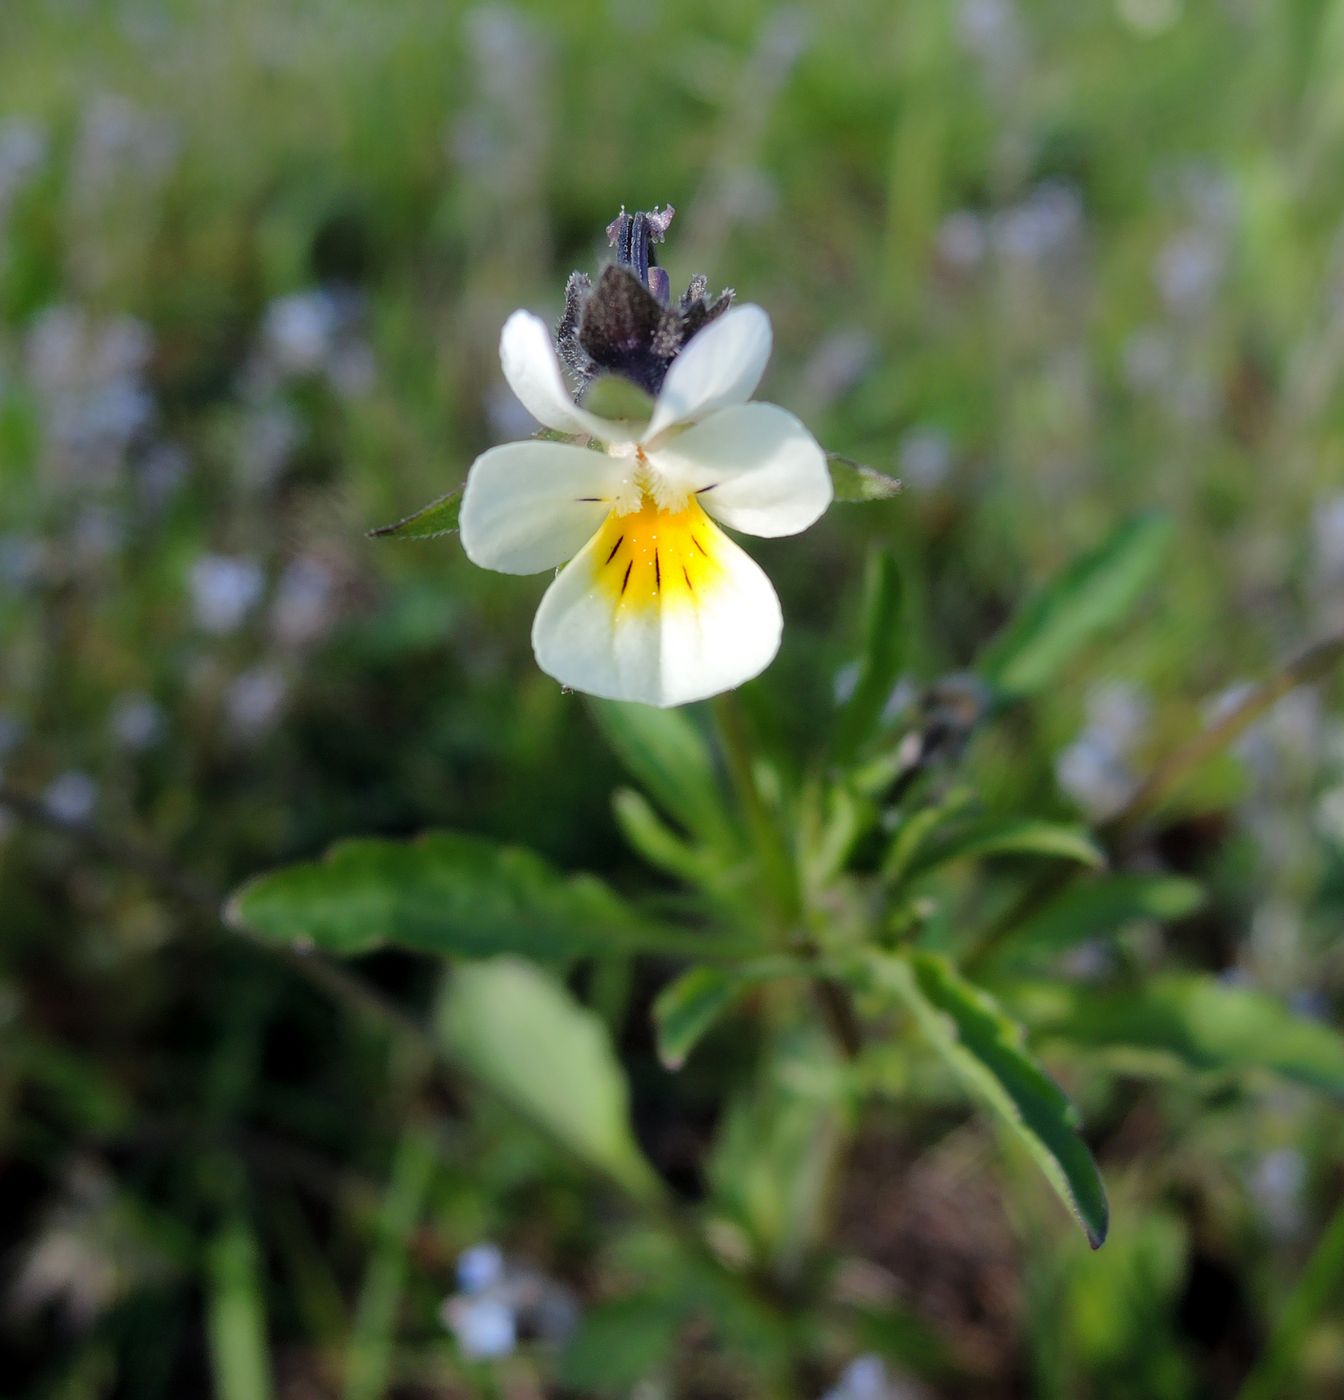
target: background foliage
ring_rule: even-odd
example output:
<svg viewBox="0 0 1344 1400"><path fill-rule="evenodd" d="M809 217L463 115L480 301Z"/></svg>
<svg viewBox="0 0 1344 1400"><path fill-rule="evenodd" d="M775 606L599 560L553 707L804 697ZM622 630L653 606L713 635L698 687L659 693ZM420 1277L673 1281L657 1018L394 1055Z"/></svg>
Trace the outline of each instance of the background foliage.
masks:
<svg viewBox="0 0 1344 1400"><path fill-rule="evenodd" d="M677 977L662 934L686 919L684 842L644 865L669 805L707 849L733 835L699 714L657 733L560 691L533 667L527 632L540 587L471 569L454 542L364 538L458 484L477 451L528 429L497 373L497 328L516 305L554 315L570 268L594 266L617 207L678 206L664 261L768 307L777 344L764 395L800 413L827 447L906 480L898 499L836 509L800 539L753 545L784 597L785 649L743 703L781 794L804 792L814 753L889 760L911 706L955 703L972 665L1003 702L935 796L971 790L982 818L1107 828L1143 778L1291 655L1344 627L1343 4L964 0L959 4L483 4L16 0L0 9L0 766L0 1324L7 1394L40 1397L424 1396L862 1394L861 1353L934 1396L1329 1395L1344 1389L1344 1135L1337 1104L1344 854L1344 737L1337 681L1292 690L1127 833L1113 877L1074 888L975 956L1080 1114L1111 1194L1111 1239L1094 1255L1015 1142L951 1093L941 1061L872 1055L875 1100L854 1123L804 998ZM432 898L462 900L461 954L504 946L551 963L472 962L444 988L436 963L333 921L372 1007L256 915L248 937L216 918L225 891L351 836L405 837L430 829L462 876ZM979 1046L1024 1100L1051 1102L990 1005L933 949L863 975L904 995L957 1052ZM488 1366L463 1354L458 1255L495 1240L532 1290L531 1341ZM952 950L1028 879L1017 853L941 865L937 844L890 855L904 878L931 878ZM703 1258L661 1210L662 1188L718 1222ZM501 1038L499 1009L523 1006L536 1043ZM724 1259L770 1258L766 1293ZM347 871L389 849L353 845L333 857ZM828 1178L824 1144L844 1135L847 1170Z"/></svg>

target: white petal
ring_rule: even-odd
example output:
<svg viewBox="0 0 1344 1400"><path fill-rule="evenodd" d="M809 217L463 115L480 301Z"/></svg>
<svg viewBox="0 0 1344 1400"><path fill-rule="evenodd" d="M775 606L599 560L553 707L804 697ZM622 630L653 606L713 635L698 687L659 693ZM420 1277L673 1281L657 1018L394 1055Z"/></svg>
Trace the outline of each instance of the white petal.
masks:
<svg viewBox="0 0 1344 1400"><path fill-rule="evenodd" d="M804 426L793 415L772 404L752 403L719 410L647 454L650 464L671 486L694 495L705 511L733 529L766 538L798 533L814 523L832 503L833 490L824 452Z"/></svg>
<svg viewBox="0 0 1344 1400"><path fill-rule="evenodd" d="M551 568L573 557L612 511L611 499L620 486L629 462L592 450L555 442L525 441L496 447L479 456L471 467L462 499L459 526L464 550L475 564L502 572L524 574Z"/></svg>
<svg viewBox="0 0 1344 1400"><path fill-rule="evenodd" d="M649 427L641 440L646 443L674 424L691 421L725 405L745 403L752 395L764 371L771 350L772 334L768 316L760 307L748 304L728 310L694 336L672 362L663 384Z"/></svg>
<svg viewBox="0 0 1344 1400"><path fill-rule="evenodd" d="M501 333L500 358L506 380L525 408L546 427L569 434L588 433L606 442L633 442L641 435L637 427L609 421L588 412L574 403L564 380L549 329L541 318L520 309L508 318Z"/></svg>
<svg viewBox="0 0 1344 1400"><path fill-rule="evenodd" d="M567 686L599 696L665 707L687 703L737 686L765 669L778 650L782 621L777 595L761 568L694 506L674 519L665 516L657 535L646 533L631 549L630 516L612 518L551 584L536 615L532 637L538 663L544 671Z"/></svg>

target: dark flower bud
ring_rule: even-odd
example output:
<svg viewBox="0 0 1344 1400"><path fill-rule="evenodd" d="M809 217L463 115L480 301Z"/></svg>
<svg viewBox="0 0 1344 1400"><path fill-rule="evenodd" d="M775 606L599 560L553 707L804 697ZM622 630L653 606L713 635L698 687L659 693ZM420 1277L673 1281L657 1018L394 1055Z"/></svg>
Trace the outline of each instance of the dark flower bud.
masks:
<svg viewBox="0 0 1344 1400"><path fill-rule="evenodd" d="M576 378L576 402L597 375L608 372L629 380L651 396L657 396L670 364L689 339L731 305L733 293L727 289L711 302L707 298L707 279L701 275L693 278L685 293L672 306L668 273L658 265L655 245L662 242L676 210L670 205L660 211L628 213L623 209L606 231L616 259L602 270L595 285L585 273L572 273L566 286L564 310L556 331L557 352Z"/></svg>

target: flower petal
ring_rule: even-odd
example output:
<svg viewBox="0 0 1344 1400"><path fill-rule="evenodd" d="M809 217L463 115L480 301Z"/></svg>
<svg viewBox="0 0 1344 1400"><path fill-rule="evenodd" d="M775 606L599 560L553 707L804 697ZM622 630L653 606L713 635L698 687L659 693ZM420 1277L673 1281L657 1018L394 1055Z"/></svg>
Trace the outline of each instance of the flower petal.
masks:
<svg viewBox="0 0 1344 1400"><path fill-rule="evenodd" d="M751 403L719 410L647 454L651 466L673 487L694 495L704 510L728 527L758 536L773 537L798 533L814 523L832 503L833 490L824 452L802 423L786 411L772 404Z"/></svg>
<svg viewBox="0 0 1344 1400"><path fill-rule="evenodd" d="M475 564L506 573L526 574L551 568L573 557L611 512L611 499L619 488L630 463L600 452L556 442L525 441L496 447L479 456L470 469L462 500L459 525L464 550Z"/></svg>
<svg viewBox="0 0 1344 1400"><path fill-rule="evenodd" d="M761 308L750 304L729 309L693 337L671 363L646 433L640 439L646 443L672 425L696 419L722 406L747 402L759 382L770 355L772 340L769 318Z"/></svg>
<svg viewBox="0 0 1344 1400"><path fill-rule="evenodd" d="M603 697L664 707L686 703L735 687L764 670L778 650L782 621L776 592L760 567L693 504L675 515L650 509L622 516L614 515L552 583L541 603L532 630L533 645L541 669L567 686Z"/></svg>
<svg viewBox="0 0 1344 1400"><path fill-rule="evenodd" d="M503 372L511 388L526 409L544 426L569 434L587 433L607 442L633 442L641 435L639 427L610 421L589 413L574 403L565 383L549 329L542 319L524 310L517 310L508 318L501 333L500 355Z"/></svg>

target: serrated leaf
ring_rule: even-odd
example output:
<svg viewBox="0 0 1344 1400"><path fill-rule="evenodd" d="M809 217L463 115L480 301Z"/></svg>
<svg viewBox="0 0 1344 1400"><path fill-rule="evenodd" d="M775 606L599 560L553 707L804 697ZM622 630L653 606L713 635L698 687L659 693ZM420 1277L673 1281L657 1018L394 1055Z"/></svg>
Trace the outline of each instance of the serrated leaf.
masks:
<svg viewBox="0 0 1344 1400"><path fill-rule="evenodd" d="M866 965L874 987L897 997L913 1014L922 1031L971 1091L993 1110L1028 1150L1058 1194L1076 1215L1094 1249L1104 1242L1108 1227L1108 1209L1104 1187L1092 1156L1077 1133L1078 1119L1072 1104L1028 1051L1022 1031L987 993L965 981L946 959L926 951L899 957L874 955Z"/></svg>
<svg viewBox="0 0 1344 1400"><path fill-rule="evenodd" d="M835 501L843 503L865 503L890 499L902 492L904 487L902 482L875 469L834 453L826 453Z"/></svg>
<svg viewBox="0 0 1344 1400"><path fill-rule="evenodd" d="M1105 865L1105 856L1090 834L1084 828L1034 819L1012 819L986 818L965 825L949 836L923 845L908 860L905 871L907 879L914 879L957 860L1014 855L1049 857L1073 861L1094 868Z"/></svg>
<svg viewBox="0 0 1344 1400"><path fill-rule="evenodd" d="M998 691L1018 697L1034 693L1053 680L1075 653L1101 633L1123 621L1160 570L1172 535L1171 522L1164 516L1146 515L1127 521L1097 548L1075 561L1047 587L1028 602L984 654L979 670Z"/></svg>
<svg viewBox="0 0 1344 1400"><path fill-rule="evenodd" d="M1176 876L1136 873L1106 875L1064 891L1041 910L1017 926L992 953L989 960L998 969L1054 955L1093 938L1105 937L1138 920L1171 921L1186 917L1202 906L1205 896L1202 887L1193 881Z"/></svg>
<svg viewBox="0 0 1344 1400"><path fill-rule="evenodd" d="M625 1077L600 1018L576 1001L564 987L535 967L520 960L500 959L462 965L455 971L436 1018L437 1031L448 1053L477 1081L549 1137L638 1196L652 1198L659 1194L656 1178L637 1147L629 1125L629 1097Z"/></svg>
<svg viewBox="0 0 1344 1400"><path fill-rule="evenodd" d="M670 818L689 832L711 840L726 829L725 800L717 778L711 754L703 735L684 711L597 699L590 704L595 720L621 763Z"/></svg>
<svg viewBox="0 0 1344 1400"><path fill-rule="evenodd" d="M1156 977L1133 987L1112 992L1066 984L1033 984L1004 991L1037 1035L1074 1046L1121 1053L1131 1065L1151 1058L1187 1070L1233 1075L1262 1071L1336 1096L1344 1096L1344 1037L1330 1026L1299 1017L1269 995L1193 974Z"/></svg>
<svg viewBox="0 0 1344 1400"><path fill-rule="evenodd" d="M652 923L591 875L563 876L532 852L457 833L435 831L412 841L361 839L337 843L323 859L290 866L254 878L233 895L226 912L231 923L268 940L293 945L314 945L340 956L359 954L386 944L447 956L481 957L508 952L555 960L597 953L652 951L707 952L705 939Z"/></svg>
<svg viewBox="0 0 1344 1400"><path fill-rule="evenodd" d="M458 530L462 493L458 490L440 497L401 521L368 531L369 538L434 539Z"/></svg>
<svg viewBox="0 0 1344 1400"><path fill-rule="evenodd" d="M865 570L863 649L855 687L842 708L835 727L834 750L837 763L846 765L875 730L901 671L905 655L901 579L896 560L883 550L870 553Z"/></svg>

